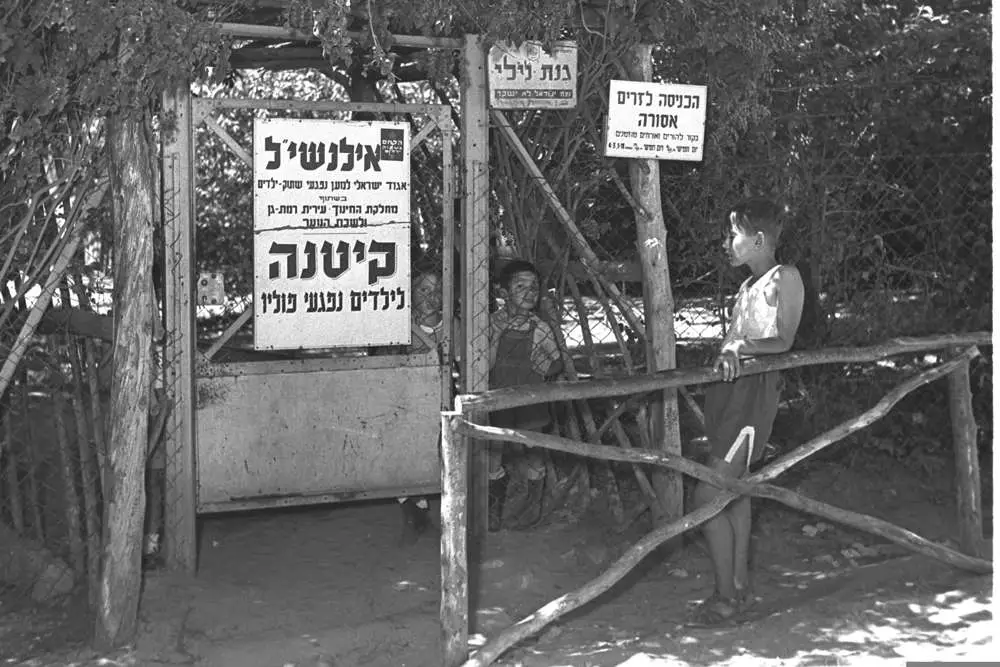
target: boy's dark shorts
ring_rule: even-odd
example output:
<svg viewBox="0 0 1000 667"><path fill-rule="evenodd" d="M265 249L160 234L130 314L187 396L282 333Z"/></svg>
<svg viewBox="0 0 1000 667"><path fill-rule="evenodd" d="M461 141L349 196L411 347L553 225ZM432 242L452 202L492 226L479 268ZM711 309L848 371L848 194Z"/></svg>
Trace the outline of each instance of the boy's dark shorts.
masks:
<svg viewBox="0 0 1000 667"><path fill-rule="evenodd" d="M765 445L770 437L777 409L783 379L778 371L742 376L730 383L720 382L709 385L706 394L705 422L712 455L723 460L732 461L742 443L750 438L749 464L758 461L763 455Z"/></svg>

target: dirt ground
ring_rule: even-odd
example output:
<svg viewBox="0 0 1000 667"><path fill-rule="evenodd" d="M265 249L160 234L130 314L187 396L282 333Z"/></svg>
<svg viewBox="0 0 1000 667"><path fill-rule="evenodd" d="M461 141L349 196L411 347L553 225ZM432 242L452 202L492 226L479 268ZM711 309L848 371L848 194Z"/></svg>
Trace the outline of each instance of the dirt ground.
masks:
<svg viewBox="0 0 1000 667"><path fill-rule="evenodd" d="M423 536L413 547L399 547L400 515L394 501L207 518L201 522L200 573L192 580L156 571L148 573L141 605L141 630L135 645L113 656L96 656L82 646L87 633L81 600L48 609L0 605L0 665L177 665L253 667L416 667L440 665L438 607L440 574L437 535ZM721 630L697 630L683 625L690 606L711 591L711 571L707 555L696 538L649 558L608 593L505 654L497 664L528 667L584 667L668 665L838 665L995 656L992 576L971 576L874 538L763 502L758 505L753 548L753 584L762 605L773 613L745 625ZM597 507L583 522L555 521L529 532L501 532L488 537L474 589L477 620L473 642L491 636L559 595L578 588L602 571L649 527L641 520L624 532L614 528ZM891 520L941 542L955 538L949 472L943 467L932 480L894 468L890 485L880 465L852 471L828 462L781 483L813 497Z"/></svg>

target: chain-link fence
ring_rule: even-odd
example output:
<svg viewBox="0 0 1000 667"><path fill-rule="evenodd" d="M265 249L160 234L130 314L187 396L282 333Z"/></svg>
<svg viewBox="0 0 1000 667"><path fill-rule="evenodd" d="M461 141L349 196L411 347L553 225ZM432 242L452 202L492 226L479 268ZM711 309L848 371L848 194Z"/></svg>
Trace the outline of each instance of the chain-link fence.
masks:
<svg viewBox="0 0 1000 667"><path fill-rule="evenodd" d="M751 196L768 196L787 210L778 259L798 266L808 289L796 347L803 349L868 344L896 337L989 329L991 319L991 155L970 138L989 131L952 116L945 96L920 111L943 120L944 127L921 134L899 126L899 111L875 105L875 115L853 108L854 91L839 89L834 93L812 91L817 98L844 101L845 108L805 109L773 119L778 127L808 126L815 134L771 137L738 156L699 165L661 161L661 196L674 301L678 366L709 365L726 328L733 297L746 273L724 263L725 214L732 205ZM508 112L508 120L494 118L491 158L493 279L497 263L520 257L537 263L544 293L538 313L555 323L575 368L570 377L596 377L645 371L641 272L627 170L587 148L601 146L602 104L583 93L589 65L596 73L609 54L581 40L581 103L576 111ZM935 359L900 359L872 367L806 368L788 373L784 419L771 454L855 414L861 406L873 403L903 374ZM907 400L904 408L858 438L898 458L925 457L925 468L949 449L948 417L942 387L930 387ZM617 410L619 404L598 404L561 410L561 430L572 437L588 433L587 419ZM983 444L988 442L991 420L988 370L985 364L974 367L977 415ZM697 405L700 387L682 393L681 435L685 443L702 434ZM554 191L600 264L586 260L567 223L550 204L544 189ZM639 409L626 410L624 424L632 445L649 445ZM513 126L526 149L520 152L496 124ZM531 154L544 178L526 168L522 155ZM590 83L599 91L608 84L595 73ZM620 440L611 428L602 432L608 444Z"/></svg>

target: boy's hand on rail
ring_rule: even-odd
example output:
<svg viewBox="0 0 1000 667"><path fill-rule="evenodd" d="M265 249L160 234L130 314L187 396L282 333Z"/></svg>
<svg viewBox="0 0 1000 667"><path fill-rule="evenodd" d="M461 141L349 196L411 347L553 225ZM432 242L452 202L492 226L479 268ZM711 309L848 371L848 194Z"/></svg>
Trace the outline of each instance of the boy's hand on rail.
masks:
<svg viewBox="0 0 1000 667"><path fill-rule="evenodd" d="M734 341L734 343L728 344L721 350L713 365L713 370L717 372L721 371L723 381L730 382L738 378L741 372L741 366L739 354L739 345L740 341Z"/></svg>

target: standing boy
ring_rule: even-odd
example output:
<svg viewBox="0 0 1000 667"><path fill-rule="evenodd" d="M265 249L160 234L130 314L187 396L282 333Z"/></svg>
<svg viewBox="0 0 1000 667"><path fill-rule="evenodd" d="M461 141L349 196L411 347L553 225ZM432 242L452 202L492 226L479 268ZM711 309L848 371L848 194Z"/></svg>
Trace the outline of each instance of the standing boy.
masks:
<svg viewBox="0 0 1000 667"><path fill-rule="evenodd" d="M535 312L539 302L540 278L534 264L521 260L514 260L505 265L498 278L504 306L490 316L490 388L540 383L558 376L563 370L561 355L552 327ZM507 507L508 524L512 527L528 527L540 519L546 465L540 452L504 443L509 458L505 466L501 465L502 448L494 445L490 450L490 531L499 529L504 513L504 501L508 495L515 504ZM545 431L551 428L552 419L547 404L536 404L492 412L491 425L510 428ZM508 494L508 475L511 487Z"/></svg>
<svg viewBox="0 0 1000 667"><path fill-rule="evenodd" d="M752 199L732 209L727 218L728 229L724 247L731 266L746 266L753 273L741 286L734 305L729 328L713 367L721 372L723 381L708 386L705 414L707 434L711 448L709 467L728 477L737 478L746 474L751 464L759 460L770 435L777 409L781 378L777 371L741 376L741 360L767 354L779 354L791 349L801 317L804 293L801 277L795 266L778 264L775 253L781 230L781 211L777 205L766 199ZM727 623L752 602L748 579L748 567L751 521L750 497L742 496L703 526L715 575L715 591L695 609L692 624L708 626ZM722 490L699 480L694 496L695 506L701 507L713 500Z"/></svg>

